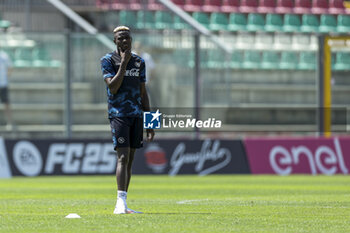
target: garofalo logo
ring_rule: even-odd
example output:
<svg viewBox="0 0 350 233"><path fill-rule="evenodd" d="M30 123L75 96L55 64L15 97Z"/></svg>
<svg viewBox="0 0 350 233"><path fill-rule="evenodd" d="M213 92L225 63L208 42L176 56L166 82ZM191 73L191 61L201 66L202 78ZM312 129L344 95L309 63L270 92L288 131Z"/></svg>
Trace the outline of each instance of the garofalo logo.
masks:
<svg viewBox="0 0 350 233"><path fill-rule="evenodd" d="M221 148L219 139L212 142L211 140L205 140L203 143L199 152L187 152L185 143L180 143L175 149L171 157L170 164L171 168L168 175L176 175L184 165L189 164L195 164L195 171L200 175L207 175L219 170L229 164L232 156L230 150L227 148Z"/></svg>

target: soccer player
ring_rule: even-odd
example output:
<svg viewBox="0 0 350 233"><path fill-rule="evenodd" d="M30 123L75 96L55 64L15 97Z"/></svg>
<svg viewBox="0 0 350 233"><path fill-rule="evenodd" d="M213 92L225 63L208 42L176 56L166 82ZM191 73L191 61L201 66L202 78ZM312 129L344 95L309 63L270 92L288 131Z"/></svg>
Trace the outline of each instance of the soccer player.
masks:
<svg viewBox="0 0 350 233"><path fill-rule="evenodd" d="M135 54L131 53L131 47L132 39L130 29L125 26L120 26L113 29L114 37L114 42L118 49L108 54L101 58L101 67L107 91L108 99L108 115L110 122L114 147L117 153L118 159L116 172L118 191L117 202L115 207L114 214L141 213L128 208L126 203L127 197L127 193L130 181L132 164L134 157L135 150L143 146L143 111L150 111L148 95L145 87L146 77L146 69L144 60ZM152 142L155 132L151 129L147 129L147 140Z"/></svg>

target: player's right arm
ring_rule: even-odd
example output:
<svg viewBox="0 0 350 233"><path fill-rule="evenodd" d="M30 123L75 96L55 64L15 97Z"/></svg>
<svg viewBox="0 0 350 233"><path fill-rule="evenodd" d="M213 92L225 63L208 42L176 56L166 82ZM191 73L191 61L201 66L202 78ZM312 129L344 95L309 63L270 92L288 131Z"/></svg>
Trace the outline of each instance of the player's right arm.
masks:
<svg viewBox="0 0 350 233"><path fill-rule="evenodd" d="M106 76L105 81L112 94L116 94L118 91L123 81L125 72L126 72L127 65L131 57L131 52L130 50L120 51L121 61L121 63L119 68L115 76L111 77L107 77Z"/></svg>

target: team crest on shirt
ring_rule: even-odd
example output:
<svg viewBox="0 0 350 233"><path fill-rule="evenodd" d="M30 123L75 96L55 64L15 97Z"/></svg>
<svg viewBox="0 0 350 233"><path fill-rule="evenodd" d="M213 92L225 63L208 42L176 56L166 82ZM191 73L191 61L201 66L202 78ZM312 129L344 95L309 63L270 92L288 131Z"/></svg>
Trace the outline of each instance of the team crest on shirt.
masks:
<svg viewBox="0 0 350 233"><path fill-rule="evenodd" d="M139 68L141 65L141 60L136 60L135 62L135 66Z"/></svg>
<svg viewBox="0 0 350 233"><path fill-rule="evenodd" d="M117 141L121 144L123 144L125 142L125 138L123 137L119 137Z"/></svg>

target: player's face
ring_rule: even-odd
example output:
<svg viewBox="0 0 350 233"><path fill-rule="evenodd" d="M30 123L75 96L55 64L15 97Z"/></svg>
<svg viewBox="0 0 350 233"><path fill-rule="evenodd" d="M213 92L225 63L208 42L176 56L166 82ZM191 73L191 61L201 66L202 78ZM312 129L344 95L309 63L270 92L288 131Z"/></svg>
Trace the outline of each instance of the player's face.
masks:
<svg viewBox="0 0 350 233"><path fill-rule="evenodd" d="M115 42L118 48L122 51L124 51L128 49L131 49L131 43L132 39L129 32L125 31L120 31L122 32L117 32L115 36Z"/></svg>

